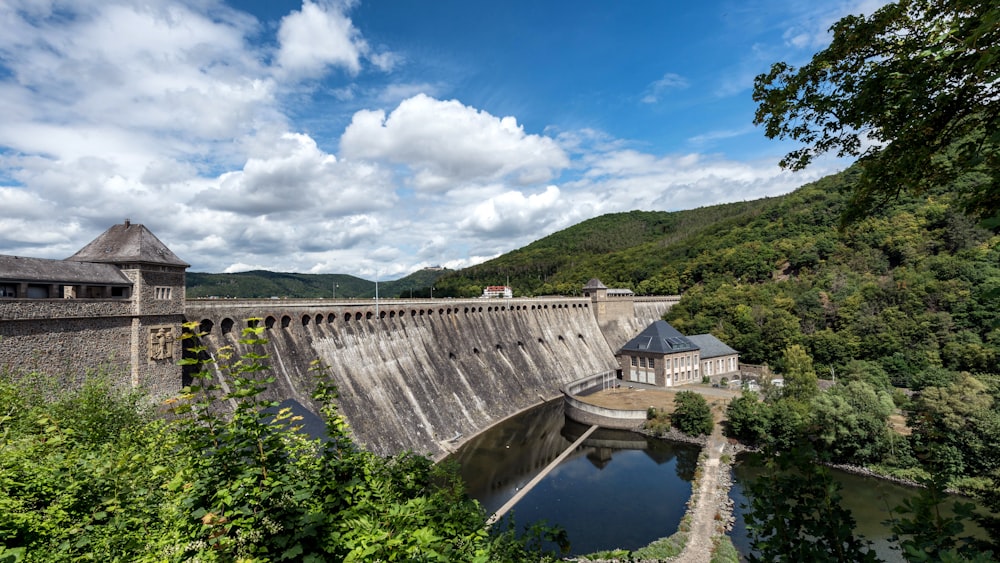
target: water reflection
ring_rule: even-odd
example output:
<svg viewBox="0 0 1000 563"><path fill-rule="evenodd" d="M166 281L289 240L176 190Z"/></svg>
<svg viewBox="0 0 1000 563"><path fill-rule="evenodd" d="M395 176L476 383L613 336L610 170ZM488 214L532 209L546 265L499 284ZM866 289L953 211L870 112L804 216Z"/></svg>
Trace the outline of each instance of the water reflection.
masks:
<svg viewBox="0 0 1000 563"><path fill-rule="evenodd" d="M650 438L633 432L599 429L520 501L513 511L518 526L541 520L559 524L567 530L574 555L612 548L635 549L675 532L687 505L700 448ZM501 506L589 428L564 418L562 400L539 407L500 424L469 441L451 458L457 461L471 496L478 499L490 514Z"/></svg>
<svg viewBox="0 0 1000 563"><path fill-rule="evenodd" d="M862 476L832 469L831 476L841 487L841 505L850 511L856 522L855 533L871 541L875 552L881 560L890 563L902 563L906 561L901 552L893 548L896 542L890 540L893 534L886 522L893 516L893 511L908 499L914 499L919 490L885 480ZM735 502L734 515L736 519L731 535L734 544L741 553L746 554L750 551L749 539L743 518L744 506L750 503L743 492L745 484L759 477L763 470L749 463L749 458L743 456L734 467L734 483L729 495ZM948 517L955 515L950 506L954 500L970 501L953 495L941 512ZM985 532L970 522L966 533L979 537L986 537Z"/></svg>

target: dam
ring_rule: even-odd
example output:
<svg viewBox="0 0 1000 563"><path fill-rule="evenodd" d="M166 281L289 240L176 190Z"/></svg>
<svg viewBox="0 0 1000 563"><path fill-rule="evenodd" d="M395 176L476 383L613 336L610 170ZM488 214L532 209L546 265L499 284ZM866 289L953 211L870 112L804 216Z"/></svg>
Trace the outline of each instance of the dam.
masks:
<svg viewBox="0 0 1000 563"><path fill-rule="evenodd" d="M461 443L505 418L561 395L558 388L587 374L616 370L615 352L592 309L595 301L587 297L500 299L370 300L187 300L184 315L189 322L198 322L210 354L225 346L236 346L242 329L251 318L264 327L265 351L276 380L269 392L275 400L293 399L315 411L310 396L313 385L312 361L319 360L340 392L338 403L357 441L380 456L412 451L439 459L454 451ZM612 338L657 319L677 298L655 298L645 301L641 309L645 314L610 324Z"/></svg>
<svg viewBox="0 0 1000 563"><path fill-rule="evenodd" d="M338 402L358 443L381 456L410 451L440 459L473 436L505 418L560 395L560 386L589 375L617 370L614 351L680 300L678 296L638 297L625 290L612 290L593 278L578 297L395 300L220 299L190 300L185 297L185 272L189 266L144 226L127 221L114 225L68 259L56 260L0 255L0 372L41 372L60 378L66 386L76 385L89 372L97 371L160 400L176 395L186 381L179 362L185 354L182 323L197 322L208 354L214 356L227 345L238 349L242 330L251 321L264 328L266 360L277 380L268 391L276 401L292 399L317 413L310 396L314 386L313 360L325 366L340 395Z"/></svg>

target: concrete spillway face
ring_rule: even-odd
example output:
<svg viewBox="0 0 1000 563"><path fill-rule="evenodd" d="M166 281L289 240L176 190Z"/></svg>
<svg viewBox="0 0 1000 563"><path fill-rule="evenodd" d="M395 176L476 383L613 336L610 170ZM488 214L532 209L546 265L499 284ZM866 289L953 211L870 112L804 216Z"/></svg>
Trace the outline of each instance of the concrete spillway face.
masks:
<svg viewBox="0 0 1000 563"><path fill-rule="evenodd" d="M436 302L433 309L379 309L385 318L368 318L341 311L321 319L334 322L277 323L266 333L268 358L276 372L275 398L294 398L307 405L311 382L310 362L317 359L327 366L340 394L339 404L356 438L364 447L383 456L409 450L439 458L456 447L458 443L512 414L558 395L560 386L588 374L614 369L614 356L590 311L581 303L546 302L544 307L516 309L510 300Z"/></svg>
<svg viewBox="0 0 1000 563"><path fill-rule="evenodd" d="M602 324L601 329L607 340L609 347L613 350L618 350L630 340L655 321L661 320L673 304L673 301L637 301L633 304L634 310L634 316L619 316Z"/></svg>

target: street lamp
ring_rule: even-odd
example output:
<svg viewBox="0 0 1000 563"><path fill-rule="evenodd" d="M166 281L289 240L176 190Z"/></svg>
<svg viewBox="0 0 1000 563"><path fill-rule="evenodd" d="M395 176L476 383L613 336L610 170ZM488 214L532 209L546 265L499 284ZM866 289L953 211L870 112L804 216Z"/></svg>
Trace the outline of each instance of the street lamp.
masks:
<svg viewBox="0 0 1000 563"><path fill-rule="evenodd" d="M333 284L333 299L336 299L336 290L339 286L339 284L335 284L337 283Z"/></svg>
<svg viewBox="0 0 1000 563"><path fill-rule="evenodd" d="M430 298L433 299L433 293L434 289L433 285L430 289Z"/></svg>

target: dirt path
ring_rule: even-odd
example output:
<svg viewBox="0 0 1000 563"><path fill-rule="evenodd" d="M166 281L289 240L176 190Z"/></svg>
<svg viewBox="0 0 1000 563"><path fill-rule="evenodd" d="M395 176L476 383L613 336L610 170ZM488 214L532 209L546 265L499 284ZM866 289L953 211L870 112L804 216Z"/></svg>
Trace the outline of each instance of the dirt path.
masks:
<svg viewBox="0 0 1000 563"><path fill-rule="evenodd" d="M716 515L720 513L720 503L724 503L728 495L730 480L722 476L722 471L729 472L729 466L720 461L726 445L726 441L722 434L721 425L717 424L705 447L706 457L700 462L701 473L698 490L693 492L694 498L690 532L684 550L674 561L685 563L706 563L710 562L713 545L713 536L725 533L724 526L725 519L717 520Z"/></svg>

